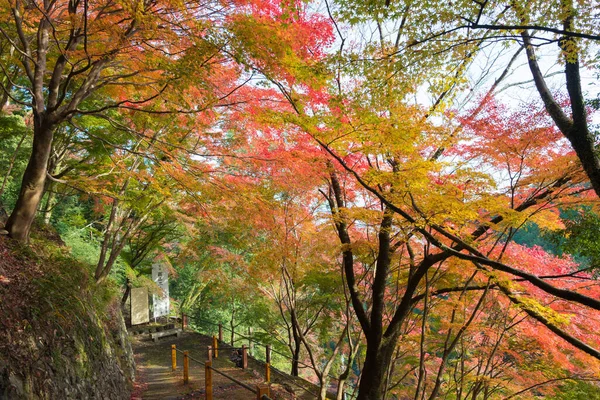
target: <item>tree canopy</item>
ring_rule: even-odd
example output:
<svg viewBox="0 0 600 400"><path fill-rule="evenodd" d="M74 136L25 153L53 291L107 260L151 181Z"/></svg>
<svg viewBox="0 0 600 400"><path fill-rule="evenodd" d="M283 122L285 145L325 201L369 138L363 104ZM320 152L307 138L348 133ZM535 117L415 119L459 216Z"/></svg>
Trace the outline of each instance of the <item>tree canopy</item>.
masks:
<svg viewBox="0 0 600 400"><path fill-rule="evenodd" d="M0 123L3 204L12 208L4 228L12 239L27 242L36 216L42 224L52 224L93 267L97 283L116 278L124 287L124 302L131 286L141 285L152 259L169 260L175 297L183 311L228 323L232 332L249 327L291 357L290 373L306 375L319 384L322 399L333 381L339 398L351 391L361 400L389 398L565 398L583 389L598 394L600 358L597 226L600 185L597 114L599 30L596 1L426 1L222 1L190 2L39 1L1 0L0 75L4 95Z"/></svg>

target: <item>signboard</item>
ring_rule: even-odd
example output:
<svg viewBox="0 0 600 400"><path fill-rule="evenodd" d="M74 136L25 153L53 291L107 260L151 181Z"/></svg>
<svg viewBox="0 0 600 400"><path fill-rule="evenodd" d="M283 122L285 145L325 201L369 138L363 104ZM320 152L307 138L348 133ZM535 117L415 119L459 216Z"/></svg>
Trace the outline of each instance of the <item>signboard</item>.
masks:
<svg viewBox="0 0 600 400"><path fill-rule="evenodd" d="M150 322L149 321L149 310L148 293L148 289L144 287L139 288L131 288L131 326Z"/></svg>
<svg viewBox="0 0 600 400"><path fill-rule="evenodd" d="M156 263L152 267L152 278L153 280L161 290L158 294L153 294L153 315L154 319L163 316L168 316L170 308L169 293L168 271L164 265Z"/></svg>

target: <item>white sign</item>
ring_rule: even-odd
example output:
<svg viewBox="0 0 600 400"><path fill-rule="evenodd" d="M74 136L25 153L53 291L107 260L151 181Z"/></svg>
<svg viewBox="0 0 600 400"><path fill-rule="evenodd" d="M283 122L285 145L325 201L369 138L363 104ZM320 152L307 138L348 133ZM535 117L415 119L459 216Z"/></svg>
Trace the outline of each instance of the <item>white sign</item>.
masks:
<svg viewBox="0 0 600 400"><path fill-rule="evenodd" d="M153 294L153 315L155 319L162 316L168 316L170 308L169 293L168 271L164 265L156 263L152 267L152 278L153 280L161 290L161 293Z"/></svg>
<svg viewBox="0 0 600 400"><path fill-rule="evenodd" d="M144 287L138 288L131 288L131 325L136 325L150 322L149 321L149 312L148 293L148 289Z"/></svg>

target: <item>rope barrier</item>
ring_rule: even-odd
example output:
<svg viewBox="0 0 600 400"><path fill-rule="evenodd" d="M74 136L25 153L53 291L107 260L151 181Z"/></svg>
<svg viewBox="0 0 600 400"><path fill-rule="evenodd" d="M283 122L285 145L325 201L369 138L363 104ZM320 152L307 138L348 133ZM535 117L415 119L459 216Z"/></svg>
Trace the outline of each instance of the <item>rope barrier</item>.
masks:
<svg viewBox="0 0 600 400"><path fill-rule="evenodd" d="M188 355L188 358L204 366L205 364L205 363L194 358ZM176 347L175 349L176 351L183 354L185 353L185 351L177 349Z"/></svg>
<svg viewBox="0 0 600 400"><path fill-rule="evenodd" d="M206 320L202 318L196 318L196 319L217 327L220 325L229 332L242 338L253 342L262 346L266 346L264 344L254 339L235 332L225 327L221 324L216 324L210 321ZM280 352L272 348L271 347L271 352L279 355L290 361L296 361L300 365L307 368L313 369L313 366L305 363L299 360L294 360L294 358L286 354ZM327 376L332 379L338 380L338 377L329 373Z"/></svg>
<svg viewBox="0 0 600 400"><path fill-rule="evenodd" d="M205 366L205 363L194 358L188 355L188 358L202 365L203 366Z"/></svg>
<svg viewBox="0 0 600 400"><path fill-rule="evenodd" d="M234 343L238 340L247 340L261 346L266 346L262 343L255 339L234 331L223 325L201 318L196 317L195 320L223 329L230 333L234 333ZM270 352L278 355L292 362L296 361L298 365L307 368L313 369L313 366L305 363L299 360L294 360L294 358L288 355L271 348ZM297 383L293 380L286 380L295 386L316 397L319 396L309 389ZM289 378L289 375L271 366L271 370L277 372L281 377ZM340 378L328 372L328 377L337 381ZM242 349L240 348L231 346L227 344L228 347L232 349ZM228 342L222 341L226 344ZM350 395L351 398L355 396Z"/></svg>
<svg viewBox="0 0 600 400"><path fill-rule="evenodd" d="M181 350L172 345L172 351L174 355L177 352L184 354L184 383L188 383L188 369L185 364L185 360L191 360L219 374L235 383L240 386L250 391L254 394L260 394L257 390L235 378L213 367L212 368L212 363L203 362L190 356L188 350ZM266 395L262 395L261 398L263 400L271 400L271 398ZM175 361L173 359L173 365L175 365Z"/></svg>
<svg viewBox="0 0 600 400"><path fill-rule="evenodd" d="M210 369L227 378L241 386L248 390L252 391L255 394L257 394L257 391L251 387L242 382L238 380L211 366L209 366Z"/></svg>
<svg viewBox="0 0 600 400"><path fill-rule="evenodd" d="M251 341L262 346L266 346L264 344L254 339L235 332L225 327L222 328L238 336L243 339ZM271 348L271 352L279 355L291 361L294 361L293 357L280 352ZM214 326L218 326L220 325L200 318L196 319ZM313 368L312 366L304 363L297 359L298 364L308 368ZM336 379L338 378L334 376L329 377Z"/></svg>
<svg viewBox="0 0 600 400"><path fill-rule="evenodd" d="M289 380L289 375L271 366L271 371L274 371L282 377L286 378L286 382L290 383L295 386L299 388L309 394L318 398L318 394L315 393L310 389L297 383L294 379ZM279 355L293 362L293 358L289 356L275 350L271 348L271 352ZM255 340L251 338L246 337L243 335L233 332L236 336L237 335L243 338L241 339L251 340L255 343L264 346L262 343ZM200 318L196 319L214 326L218 326L220 325ZM302 365L309 368L313 368L312 367L299 361L298 360L299 365ZM229 349L241 349L239 348L232 347L227 344ZM230 332L232 331L226 328L223 328ZM332 378L337 379L337 376Z"/></svg>

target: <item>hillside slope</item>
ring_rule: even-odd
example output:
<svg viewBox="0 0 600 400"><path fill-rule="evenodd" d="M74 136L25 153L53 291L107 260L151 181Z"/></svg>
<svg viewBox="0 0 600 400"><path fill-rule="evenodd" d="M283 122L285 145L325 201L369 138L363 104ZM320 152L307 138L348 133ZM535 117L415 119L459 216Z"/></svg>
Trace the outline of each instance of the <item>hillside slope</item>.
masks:
<svg viewBox="0 0 600 400"><path fill-rule="evenodd" d="M34 239L31 246L20 246L4 236L0 236L0 399L129 399L134 368L132 352L116 297L116 291L110 284L98 286L92 281L88 267L70 258L65 248L48 239Z"/></svg>

